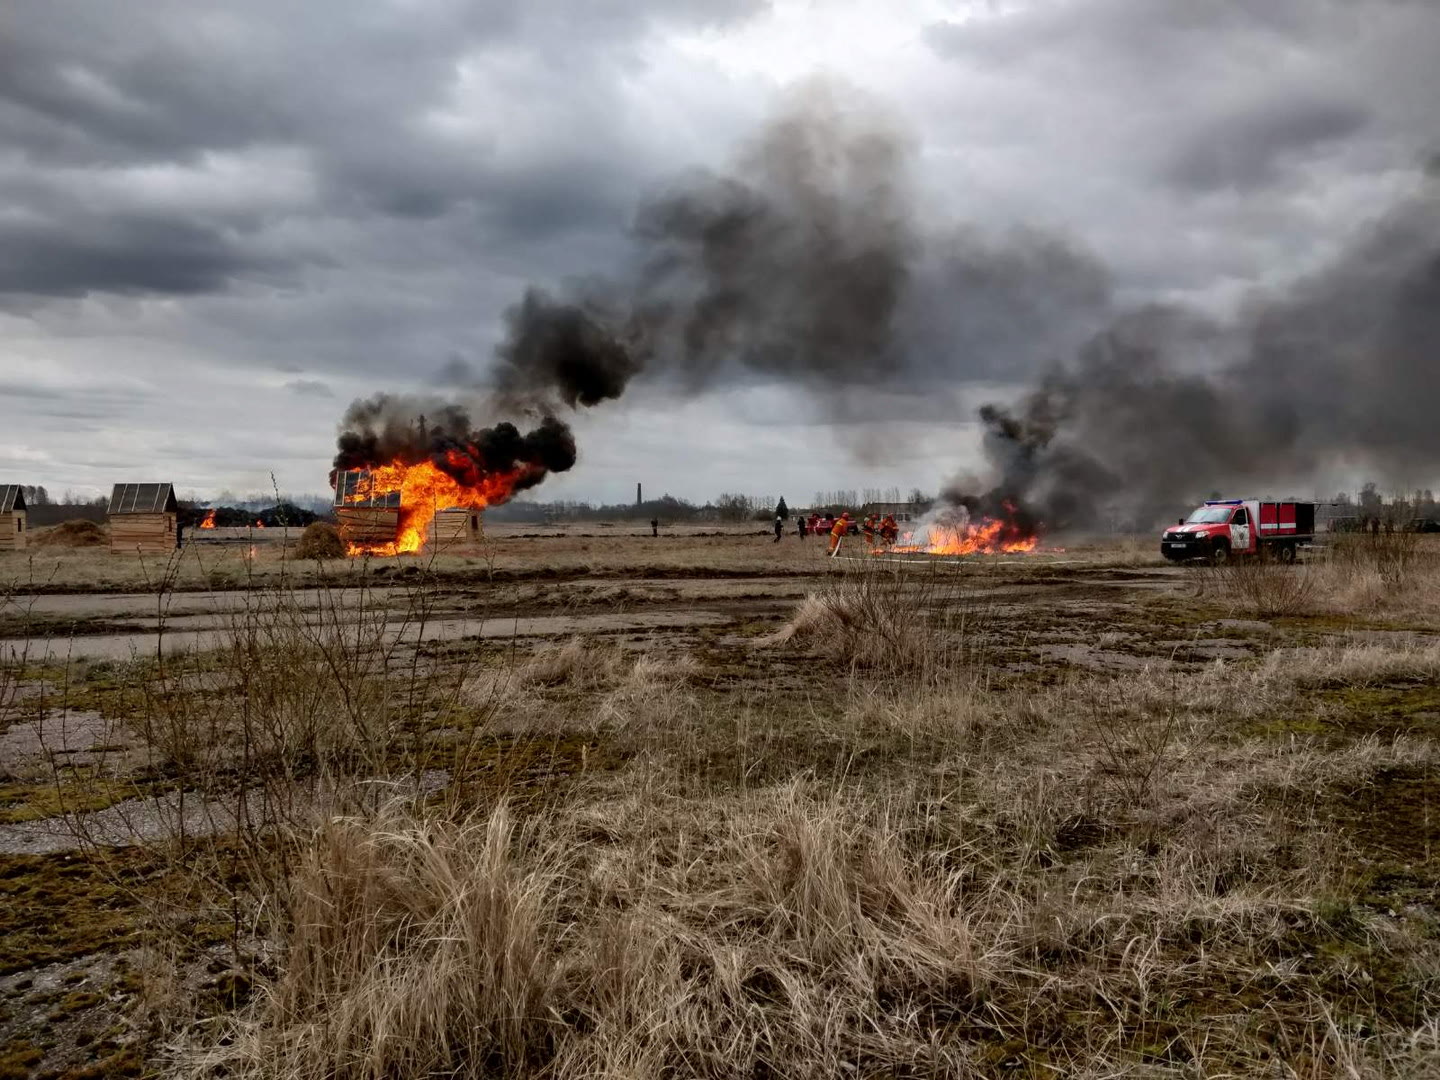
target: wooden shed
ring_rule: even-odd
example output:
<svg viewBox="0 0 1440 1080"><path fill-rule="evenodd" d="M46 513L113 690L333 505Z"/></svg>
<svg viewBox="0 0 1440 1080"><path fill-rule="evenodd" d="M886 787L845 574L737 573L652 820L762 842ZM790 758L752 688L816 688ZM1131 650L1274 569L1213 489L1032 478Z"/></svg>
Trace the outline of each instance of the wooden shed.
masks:
<svg viewBox="0 0 1440 1080"><path fill-rule="evenodd" d="M442 550L454 546L479 540L483 533L481 510L456 507L439 511L432 520L431 529L431 539L437 549Z"/></svg>
<svg viewBox="0 0 1440 1080"><path fill-rule="evenodd" d="M178 520L178 507L172 484L115 484L108 509L112 552L166 553L179 547Z"/></svg>
<svg viewBox="0 0 1440 1080"><path fill-rule="evenodd" d="M0 550L22 550L26 544L27 514L23 491L20 485L0 485Z"/></svg>
<svg viewBox="0 0 1440 1080"><path fill-rule="evenodd" d="M370 472L356 469L337 472L335 476L335 498L334 505L341 539L348 545L381 546L397 542L401 509L401 492L376 493L372 492Z"/></svg>

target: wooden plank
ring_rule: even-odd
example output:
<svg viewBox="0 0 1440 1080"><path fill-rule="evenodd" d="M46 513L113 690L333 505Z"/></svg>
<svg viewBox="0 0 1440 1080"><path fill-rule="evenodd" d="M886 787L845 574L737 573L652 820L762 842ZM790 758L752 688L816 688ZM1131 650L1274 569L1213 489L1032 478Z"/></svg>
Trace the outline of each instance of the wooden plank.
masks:
<svg viewBox="0 0 1440 1080"><path fill-rule="evenodd" d="M24 513L20 511L13 511L0 514L0 550L19 550L25 547L24 522Z"/></svg>
<svg viewBox="0 0 1440 1080"><path fill-rule="evenodd" d="M176 515L171 513L112 514L109 518L112 552L125 554L136 553L164 554L176 550Z"/></svg>
<svg viewBox="0 0 1440 1080"><path fill-rule="evenodd" d="M394 508L340 507L336 511L341 539L350 544L379 544L392 543L397 539L399 524L399 510Z"/></svg>

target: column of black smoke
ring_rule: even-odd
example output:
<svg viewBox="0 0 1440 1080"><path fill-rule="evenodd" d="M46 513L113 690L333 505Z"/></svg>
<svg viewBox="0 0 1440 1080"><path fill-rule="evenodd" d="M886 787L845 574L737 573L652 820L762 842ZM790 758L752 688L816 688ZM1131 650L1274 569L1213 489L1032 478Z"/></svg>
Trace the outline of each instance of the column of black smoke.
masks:
<svg viewBox="0 0 1440 1080"><path fill-rule="evenodd" d="M576 461L575 441L567 425L553 417L544 417L534 429L523 435L510 421L476 429L466 410L452 402L383 394L353 402L344 416L334 467L338 470L366 468L397 461L410 466L429 461L467 487L476 487L487 473L519 472L514 490L525 490L541 482L549 473L569 470Z"/></svg>

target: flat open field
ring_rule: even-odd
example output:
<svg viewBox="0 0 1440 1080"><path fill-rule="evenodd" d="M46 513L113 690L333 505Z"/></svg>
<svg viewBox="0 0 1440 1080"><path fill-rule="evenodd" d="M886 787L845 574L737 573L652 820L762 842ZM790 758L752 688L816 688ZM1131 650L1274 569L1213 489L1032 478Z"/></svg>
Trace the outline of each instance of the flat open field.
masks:
<svg viewBox="0 0 1440 1080"><path fill-rule="evenodd" d="M1293 566L1175 567L1157 559L1153 538L1085 544L1022 556L889 560L751 529L666 529L592 525L492 528L482 543L429 556L316 563L294 559L284 530L215 530L168 559L39 546L0 559L0 1076L535 1077L1440 1077L1440 548L1414 536L1351 537Z"/></svg>

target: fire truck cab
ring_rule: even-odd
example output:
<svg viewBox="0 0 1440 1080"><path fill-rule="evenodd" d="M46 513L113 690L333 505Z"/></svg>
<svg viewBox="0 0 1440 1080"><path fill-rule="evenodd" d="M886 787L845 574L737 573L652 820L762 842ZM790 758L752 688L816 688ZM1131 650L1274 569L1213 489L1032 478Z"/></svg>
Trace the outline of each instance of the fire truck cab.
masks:
<svg viewBox="0 0 1440 1080"><path fill-rule="evenodd" d="M1314 542L1315 504L1307 503L1235 499L1208 501L1175 526L1168 529L1162 535L1161 554L1172 561L1204 559L1212 563L1222 563L1239 556L1264 556L1288 563L1294 561L1298 547Z"/></svg>

